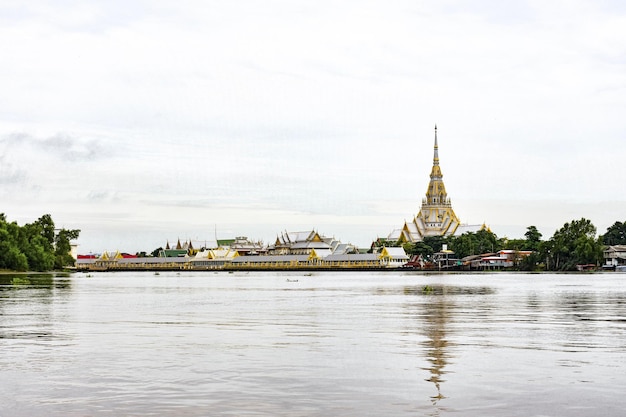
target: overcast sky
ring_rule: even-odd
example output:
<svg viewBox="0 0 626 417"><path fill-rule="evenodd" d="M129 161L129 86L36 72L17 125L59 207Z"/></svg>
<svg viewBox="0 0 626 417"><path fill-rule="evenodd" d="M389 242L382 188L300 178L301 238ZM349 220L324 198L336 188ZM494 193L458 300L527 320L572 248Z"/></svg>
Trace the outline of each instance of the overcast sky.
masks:
<svg viewBox="0 0 626 417"><path fill-rule="evenodd" d="M208 240L243 235L270 243L282 231L312 230L364 247L414 217L427 190L433 154L433 127L437 123L442 173L456 213L463 223L489 225L498 236L522 237L528 225L536 225L547 239L568 220L588 217L602 234L613 222L626 220L625 164L626 160L626 2L621 0L589 1L440 1L278 1L10 1L0 1L0 211L21 225L49 212L59 227L82 229L79 252L152 250L176 239Z"/></svg>

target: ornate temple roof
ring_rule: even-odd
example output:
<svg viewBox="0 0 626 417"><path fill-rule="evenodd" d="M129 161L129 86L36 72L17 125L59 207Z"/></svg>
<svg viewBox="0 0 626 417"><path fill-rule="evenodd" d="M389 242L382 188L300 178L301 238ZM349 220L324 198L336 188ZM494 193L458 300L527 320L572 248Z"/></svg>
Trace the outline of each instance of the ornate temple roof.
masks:
<svg viewBox="0 0 626 417"><path fill-rule="evenodd" d="M412 221L405 223L401 230L399 238L400 241L413 242L421 241L425 236L447 236L455 234L460 224L459 220L454 212L443 181L443 176L440 165L438 140L437 133L437 126L435 125L433 164L430 175L430 179L425 198L422 199L422 204L419 211Z"/></svg>

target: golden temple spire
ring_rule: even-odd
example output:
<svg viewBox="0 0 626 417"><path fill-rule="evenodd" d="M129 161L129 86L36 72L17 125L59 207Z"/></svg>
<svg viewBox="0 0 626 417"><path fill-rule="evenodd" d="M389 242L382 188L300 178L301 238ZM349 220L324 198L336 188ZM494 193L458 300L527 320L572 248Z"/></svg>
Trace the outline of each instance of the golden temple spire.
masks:
<svg viewBox="0 0 626 417"><path fill-rule="evenodd" d="M437 134L437 126L435 123L435 129L434 127L435 132L434 149L434 154L433 165L439 165L438 147Z"/></svg>
<svg viewBox="0 0 626 417"><path fill-rule="evenodd" d="M451 201L446 191L440 166L438 150L437 126L435 123L434 152L433 164L430 176L430 180L426 192L426 196L422 200L422 204L420 210L410 223L405 221L404 226L401 230L401 236L399 240L403 239L407 242L415 242L422 241L425 237L434 236L451 236L455 234L460 224L460 222L452 207Z"/></svg>
<svg viewBox="0 0 626 417"><path fill-rule="evenodd" d="M428 189L432 189L432 184L433 180L441 181L443 176L441 170L439 166L438 143L437 134L437 127L435 124L435 129L434 152L433 165L430 176L431 180L431 184Z"/></svg>

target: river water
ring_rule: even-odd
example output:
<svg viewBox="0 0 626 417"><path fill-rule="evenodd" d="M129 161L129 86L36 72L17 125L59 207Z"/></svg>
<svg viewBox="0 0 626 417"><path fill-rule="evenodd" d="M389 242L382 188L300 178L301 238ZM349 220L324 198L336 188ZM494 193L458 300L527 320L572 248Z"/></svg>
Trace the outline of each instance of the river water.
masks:
<svg viewBox="0 0 626 417"><path fill-rule="evenodd" d="M396 272L244 273L101 273L65 275L0 276L0 416L559 416L623 416L626 409L626 274L425 274Z"/></svg>

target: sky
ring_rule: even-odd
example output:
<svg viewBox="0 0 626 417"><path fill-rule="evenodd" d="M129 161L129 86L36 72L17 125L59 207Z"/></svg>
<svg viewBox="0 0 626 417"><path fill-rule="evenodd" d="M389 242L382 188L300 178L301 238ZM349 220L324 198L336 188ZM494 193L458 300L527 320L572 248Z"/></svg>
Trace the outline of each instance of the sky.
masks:
<svg viewBox="0 0 626 417"><path fill-rule="evenodd" d="M280 232L312 230L364 247L416 216L426 192L433 156L434 126L438 127L439 154L447 192L462 224L487 224L499 237L522 238L528 226L536 225L546 240L568 220L589 218L602 234L613 222L626 220L623 165L626 160L626 3L620 0L455 1L383 0L152 1L36 0L25 2L0 0L0 212L19 224L29 223L49 212L59 228L80 229L79 252L150 251L176 239L201 241L245 236L271 244Z"/></svg>

